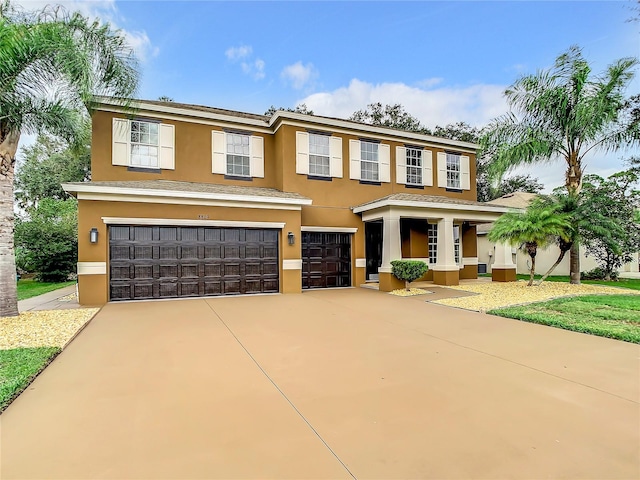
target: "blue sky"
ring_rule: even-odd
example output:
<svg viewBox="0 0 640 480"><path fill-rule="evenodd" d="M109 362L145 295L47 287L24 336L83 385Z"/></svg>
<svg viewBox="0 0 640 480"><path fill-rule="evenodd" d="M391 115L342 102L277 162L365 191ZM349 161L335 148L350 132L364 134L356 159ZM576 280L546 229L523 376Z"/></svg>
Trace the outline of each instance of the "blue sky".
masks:
<svg viewBox="0 0 640 480"><path fill-rule="evenodd" d="M67 0L61 4L112 23L125 32L141 59L142 80L139 97L153 99L165 94L177 101L261 113L271 105L288 107L304 102L318 114L345 117L372 102L399 103L429 127L463 120L478 127L507 110L501 92L520 75L551 66L555 58L572 44L579 44L598 72L613 60L625 56L640 56L640 24L626 21L633 16L634 1L554 1L532 2L517 1L307 2L264 2ZM609 174L620 169L622 153L592 157L587 173ZM538 168L533 172L550 188L557 185L563 168ZM22 1L23 5L37 8L47 1ZM640 79L634 80L629 93L640 93Z"/></svg>

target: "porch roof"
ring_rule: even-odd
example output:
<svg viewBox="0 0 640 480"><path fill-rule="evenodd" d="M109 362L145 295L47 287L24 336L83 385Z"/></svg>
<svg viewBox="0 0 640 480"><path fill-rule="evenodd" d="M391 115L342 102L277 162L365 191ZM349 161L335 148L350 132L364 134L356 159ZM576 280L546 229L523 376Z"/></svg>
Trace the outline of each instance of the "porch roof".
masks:
<svg viewBox="0 0 640 480"><path fill-rule="evenodd" d="M507 205L502 205L495 203L489 203L431 195L396 193L363 204L352 208L354 213L362 213L381 208L388 207L406 207L420 209L433 209L444 210L467 211L477 213L485 213L500 214L515 210L514 208Z"/></svg>

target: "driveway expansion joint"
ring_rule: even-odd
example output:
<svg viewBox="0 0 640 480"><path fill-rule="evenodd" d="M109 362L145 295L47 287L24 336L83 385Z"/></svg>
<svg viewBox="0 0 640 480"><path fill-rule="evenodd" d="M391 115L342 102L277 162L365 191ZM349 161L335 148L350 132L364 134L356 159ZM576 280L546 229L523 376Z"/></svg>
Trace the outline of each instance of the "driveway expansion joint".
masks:
<svg viewBox="0 0 640 480"><path fill-rule="evenodd" d="M229 332L251 360L267 379L280 394L285 401L286 401L321 442L354 480L358 479L337 454L303 414L288 397L277 384L269 375L227 324L218 312L213 307L209 302L205 301L205 302L209 308Z"/></svg>

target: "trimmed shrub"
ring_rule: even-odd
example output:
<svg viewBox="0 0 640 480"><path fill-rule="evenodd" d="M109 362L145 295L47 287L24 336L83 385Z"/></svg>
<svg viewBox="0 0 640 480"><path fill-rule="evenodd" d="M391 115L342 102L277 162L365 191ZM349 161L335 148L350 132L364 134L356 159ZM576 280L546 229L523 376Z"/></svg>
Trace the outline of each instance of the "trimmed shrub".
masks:
<svg viewBox="0 0 640 480"><path fill-rule="evenodd" d="M408 292L409 289L409 283L415 281L426 273L428 269L428 266L425 262L417 260L395 260L391 262L393 275L400 280L405 281L405 287Z"/></svg>
<svg viewBox="0 0 640 480"><path fill-rule="evenodd" d="M600 267L597 267L587 272L581 272L581 280L618 280L618 272L615 270L609 273L609 278L607 278L607 274L606 270Z"/></svg>

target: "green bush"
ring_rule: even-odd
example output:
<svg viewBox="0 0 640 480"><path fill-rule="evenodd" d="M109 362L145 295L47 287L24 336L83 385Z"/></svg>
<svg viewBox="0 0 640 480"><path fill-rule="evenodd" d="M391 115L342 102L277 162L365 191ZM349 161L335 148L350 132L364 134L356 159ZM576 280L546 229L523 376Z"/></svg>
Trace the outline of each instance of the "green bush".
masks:
<svg viewBox="0 0 640 480"><path fill-rule="evenodd" d="M17 220L15 228L15 244L20 257L19 265L23 268L37 272L37 279L46 282L57 282L66 280L70 274L75 272L77 259L77 203L75 199L60 200L50 199L44 199L38 203L37 207L30 211L30 218L25 220Z"/></svg>
<svg viewBox="0 0 640 480"><path fill-rule="evenodd" d="M393 275L400 280L405 281L405 286L408 291L409 289L409 283L414 281L423 276L428 271L428 266L425 262L416 260L395 260L391 262Z"/></svg>
<svg viewBox="0 0 640 480"><path fill-rule="evenodd" d="M607 272L602 267L597 267L587 272L581 272L581 280L607 280ZM618 276L618 272L614 270L614 271L610 272L609 276L610 280L617 280Z"/></svg>

